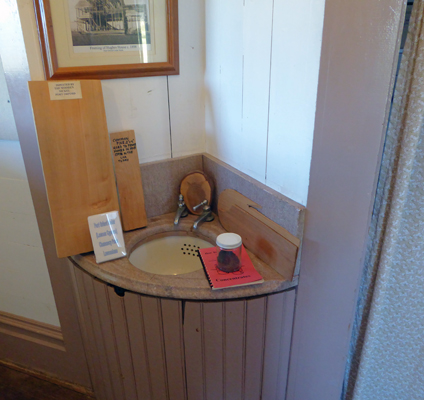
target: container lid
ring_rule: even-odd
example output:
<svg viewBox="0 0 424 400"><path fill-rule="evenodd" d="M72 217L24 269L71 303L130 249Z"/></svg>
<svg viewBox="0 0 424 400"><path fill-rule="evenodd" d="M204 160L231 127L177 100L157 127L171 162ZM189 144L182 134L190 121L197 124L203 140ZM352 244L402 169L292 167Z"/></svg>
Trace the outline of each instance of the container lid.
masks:
<svg viewBox="0 0 424 400"><path fill-rule="evenodd" d="M242 245L242 238L238 234L232 233L224 233L217 236L216 241L217 246L224 249L234 249Z"/></svg>

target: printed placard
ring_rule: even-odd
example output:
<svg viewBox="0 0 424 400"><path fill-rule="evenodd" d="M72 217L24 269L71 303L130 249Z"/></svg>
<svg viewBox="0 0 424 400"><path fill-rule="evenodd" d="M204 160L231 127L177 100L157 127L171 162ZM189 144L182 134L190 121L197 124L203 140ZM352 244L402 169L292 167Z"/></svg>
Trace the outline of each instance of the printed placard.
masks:
<svg viewBox="0 0 424 400"><path fill-rule="evenodd" d="M61 81L55 82L49 81L48 83L50 96L50 100L61 100L78 99L82 99L82 94L80 81Z"/></svg>
<svg viewBox="0 0 424 400"><path fill-rule="evenodd" d="M126 252L122 229L118 211L111 212L89 216L88 220L91 237L97 263L108 261L126 256Z"/></svg>

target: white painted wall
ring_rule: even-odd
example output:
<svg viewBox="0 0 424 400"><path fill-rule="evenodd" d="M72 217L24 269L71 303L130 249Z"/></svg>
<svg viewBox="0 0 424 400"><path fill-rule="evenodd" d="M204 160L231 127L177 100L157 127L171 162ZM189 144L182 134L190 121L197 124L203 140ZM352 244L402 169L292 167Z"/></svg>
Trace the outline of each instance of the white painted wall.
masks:
<svg viewBox="0 0 424 400"><path fill-rule="evenodd" d="M205 53L204 38L204 0L179 0L180 72L179 76L170 76L108 80L102 81L103 92L109 132L131 129L135 129L139 158L141 163L198 153L205 151L204 134L204 86L203 82ZM18 0L18 4L32 80L45 80L43 72L32 0Z"/></svg>
<svg viewBox="0 0 424 400"><path fill-rule="evenodd" d="M11 106L5 79L4 74L2 62L0 56L0 140L18 140L18 137L14 120Z"/></svg>
<svg viewBox="0 0 424 400"><path fill-rule="evenodd" d="M206 151L294 200L306 206L312 145L325 0L240 0L236 1L220 0L206 0Z"/></svg>
<svg viewBox="0 0 424 400"><path fill-rule="evenodd" d="M58 317L38 228L19 142L13 141L0 140L0 227L0 252L1 256L0 267L0 311L3 311L58 326L60 325Z"/></svg>
<svg viewBox="0 0 424 400"><path fill-rule="evenodd" d="M107 80L102 82L109 131L134 129L139 147L140 163L206 151L300 203L306 204L309 176L325 0L300 0L295 2L287 0L179 0L179 11L181 72L179 76ZM31 0L18 0L30 65L32 80L44 79Z"/></svg>
<svg viewBox="0 0 424 400"><path fill-rule="evenodd" d="M198 153L205 151L204 132L204 86L203 82L205 53L204 38L204 0L181 0L179 6L180 38L180 76L107 80L102 82L109 132L131 129L135 129L137 139L140 162L145 162ZM0 287L0 310L30 318L55 325L59 323L47 269L25 172L19 142L0 141L0 223L8 228L0 239L0 253L2 257ZM32 0L18 0L18 4L32 80L43 80L44 76L38 42L38 38ZM7 118L7 123L14 122L11 113ZM2 120L0 127L4 132L6 126Z"/></svg>
<svg viewBox="0 0 424 400"><path fill-rule="evenodd" d="M135 130L141 163L197 153L206 151L300 203L306 204L308 186L324 7L325 0L204 0L179 0L180 49L180 76L106 80L102 82L109 132L131 129ZM32 80L44 80L32 0L17 0L21 19ZM47 320L26 304L16 300L14 312L36 319ZM9 276L16 284L18 277L27 274L23 265ZM49 283L46 269L37 276L44 279L44 292ZM21 296L28 290L24 285L14 289ZM8 293L0 285L0 299ZM52 322L57 316L54 309L49 317Z"/></svg>
<svg viewBox="0 0 424 400"><path fill-rule="evenodd" d="M0 233L0 311L3 311L58 326L60 325L39 232L19 142L1 61L0 62L0 224L1 228Z"/></svg>

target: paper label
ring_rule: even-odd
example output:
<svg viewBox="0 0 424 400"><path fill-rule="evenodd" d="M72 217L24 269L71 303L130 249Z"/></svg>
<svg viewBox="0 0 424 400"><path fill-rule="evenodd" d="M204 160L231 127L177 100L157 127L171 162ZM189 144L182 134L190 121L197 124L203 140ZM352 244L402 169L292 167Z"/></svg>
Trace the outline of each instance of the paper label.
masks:
<svg viewBox="0 0 424 400"><path fill-rule="evenodd" d="M80 81L49 81L48 83L50 95L50 100L62 100L77 99L81 99L82 95Z"/></svg>
<svg viewBox="0 0 424 400"><path fill-rule="evenodd" d="M135 155L136 147L136 143L133 131L122 132L128 134L118 137L116 133L112 138L111 134L112 148L115 159L116 162L121 163L128 162L135 157L138 166L138 156Z"/></svg>
<svg viewBox="0 0 424 400"><path fill-rule="evenodd" d="M118 211L114 211L106 213L99 214L88 217L88 222L97 264L103 262L123 257L126 255L126 251L124 242L122 229Z"/></svg>

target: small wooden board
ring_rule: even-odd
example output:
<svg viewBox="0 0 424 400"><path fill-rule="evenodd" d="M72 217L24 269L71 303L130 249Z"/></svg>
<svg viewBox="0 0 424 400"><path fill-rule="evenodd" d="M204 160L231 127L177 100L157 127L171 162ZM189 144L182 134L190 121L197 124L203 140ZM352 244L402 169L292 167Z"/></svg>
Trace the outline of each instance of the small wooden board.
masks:
<svg viewBox="0 0 424 400"><path fill-rule="evenodd" d="M101 81L79 81L82 98L51 100L48 81L29 81L29 87L48 197L58 257L65 257L93 250L87 218L92 215L118 210L119 206L116 188L102 92Z"/></svg>
<svg viewBox="0 0 424 400"><path fill-rule="evenodd" d="M209 178L203 172L199 171L194 171L183 178L183 179L180 185L180 192L184 197L184 201L187 207L192 214L198 215L202 214L203 207L199 207L196 211L192 208L201 203L202 201L207 200L209 205L211 204L212 196L213 186Z"/></svg>
<svg viewBox="0 0 424 400"><path fill-rule="evenodd" d="M228 231L239 234L242 238L244 245L263 261L273 268L287 280L291 280L293 277L298 249L301 241L285 229L260 213L257 209L262 207L236 191L231 189L227 189L220 194L218 204L218 213L222 226Z"/></svg>
<svg viewBox="0 0 424 400"><path fill-rule="evenodd" d="M132 129L127 131L119 132L110 134L111 143L115 169L115 173L119 196L123 229L125 231L141 228L147 226L147 218L145 209L143 188L135 135Z"/></svg>

